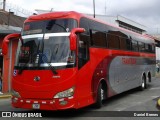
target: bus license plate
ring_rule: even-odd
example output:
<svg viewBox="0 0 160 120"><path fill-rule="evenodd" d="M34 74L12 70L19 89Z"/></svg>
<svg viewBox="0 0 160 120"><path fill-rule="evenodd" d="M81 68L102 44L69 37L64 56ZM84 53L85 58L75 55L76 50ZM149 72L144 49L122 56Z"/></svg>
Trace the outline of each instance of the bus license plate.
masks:
<svg viewBox="0 0 160 120"><path fill-rule="evenodd" d="M35 109L40 109L40 104L32 104L32 108Z"/></svg>

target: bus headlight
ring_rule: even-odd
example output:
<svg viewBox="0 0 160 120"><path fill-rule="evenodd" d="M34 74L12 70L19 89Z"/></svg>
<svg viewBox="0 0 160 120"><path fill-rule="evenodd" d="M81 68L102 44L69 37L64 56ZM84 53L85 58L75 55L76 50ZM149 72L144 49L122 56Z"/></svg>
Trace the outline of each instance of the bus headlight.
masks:
<svg viewBox="0 0 160 120"><path fill-rule="evenodd" d="M73 96L75 89L75 87L73 87L71 88L66 90L58 93L53 97L55 98L62 98L69 97Z"/></svg>
<svg viewBox="0 0 160 120"><path fill-rule="evenodd" d="M11 91L12 96L19 98L21 97L19 93L20 92L18 92L14 90Z"/></svg>

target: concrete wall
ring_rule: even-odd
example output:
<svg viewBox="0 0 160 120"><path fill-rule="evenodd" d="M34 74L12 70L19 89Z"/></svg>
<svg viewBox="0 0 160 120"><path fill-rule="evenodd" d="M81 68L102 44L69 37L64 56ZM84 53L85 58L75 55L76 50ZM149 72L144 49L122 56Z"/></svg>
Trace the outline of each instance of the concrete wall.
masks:
<svg viewBox="0 0 160 120"><path fill-rule="evenodd" d="M10 92L11 88L11 82L13 74L13 70L14 66L15 57L18 41L19 40L13 40L15 41L10 41L9 44L9 49L7 55L3 56L3 69L2 67L3 71L3 75L2 73L3 78L2 82L3 86L1 87L3 87L2 90L3 93ZM2 45L3 37L0 37L0 48L2 48Z"/></svg>

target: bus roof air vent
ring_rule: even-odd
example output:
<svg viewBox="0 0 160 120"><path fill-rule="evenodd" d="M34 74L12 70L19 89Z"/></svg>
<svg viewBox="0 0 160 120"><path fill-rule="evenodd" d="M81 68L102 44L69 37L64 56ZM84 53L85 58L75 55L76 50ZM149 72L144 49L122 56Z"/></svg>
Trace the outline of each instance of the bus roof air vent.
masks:
<svg viewBox="0 0 160 120"><path fill-rule="evenodd" d="M72 12L49 12L51 13L47 13L38 15L31 16L27 19L30 20L42 20L56 18L63 18L68 16L72 14Z"/></svg>

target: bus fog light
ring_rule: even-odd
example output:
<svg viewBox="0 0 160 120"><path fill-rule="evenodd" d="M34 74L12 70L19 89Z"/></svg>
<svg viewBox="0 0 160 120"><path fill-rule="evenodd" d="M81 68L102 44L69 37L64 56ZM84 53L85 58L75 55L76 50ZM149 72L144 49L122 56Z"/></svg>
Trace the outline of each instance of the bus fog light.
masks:
<svg viewBox="0 0 160 120"><path fill-rule="evenodd" d="M20 92L18 92L14 90L12 90L11 93L13 97L21 98L19 97L21 97L19 93Z"/></svg>
<svg viewBox="0 0 160 120"><path fill-rule="evenodd" d="M12 101L13 103L17 103L18 99L19 98L13 98Z"/></svg>
<svg viewBox="0 0 160 120"><path fill-rule="evenodd" d="M58 93L53 97L55 98L64 98L73 96L75 89L75 87L73 87L69 89Z"/></svg>

